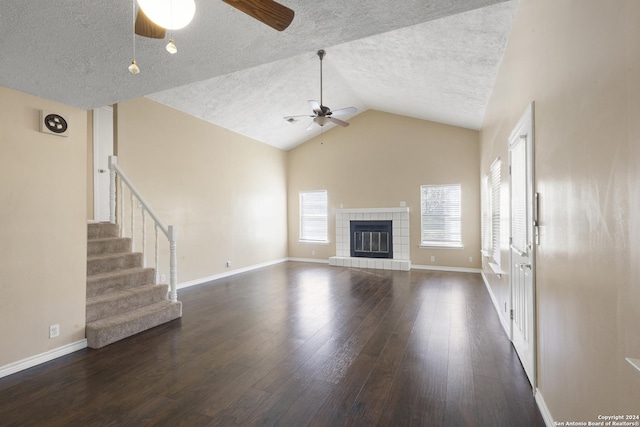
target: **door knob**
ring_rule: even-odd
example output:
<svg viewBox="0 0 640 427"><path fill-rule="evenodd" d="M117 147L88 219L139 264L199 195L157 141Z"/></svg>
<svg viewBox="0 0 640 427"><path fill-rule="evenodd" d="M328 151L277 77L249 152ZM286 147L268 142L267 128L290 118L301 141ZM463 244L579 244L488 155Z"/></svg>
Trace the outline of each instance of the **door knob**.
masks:
<svg viewBox="0 0 640 427"><path fill-rule="evenodd" d="M105 173L108 171L104 169L98 169L98 172L101 173Z"/></svg>

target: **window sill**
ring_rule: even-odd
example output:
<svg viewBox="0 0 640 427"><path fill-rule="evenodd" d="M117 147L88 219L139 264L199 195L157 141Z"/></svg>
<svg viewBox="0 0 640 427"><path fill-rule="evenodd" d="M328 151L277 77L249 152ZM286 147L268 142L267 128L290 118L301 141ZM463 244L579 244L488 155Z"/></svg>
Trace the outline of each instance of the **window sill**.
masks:
<svg viewBox="0 0 640 427"><path fill-rule="evenodd" d="M490 261L489 266L493 272L497 275L498 278L501 278L504 273L501 269L500 265L497 264Z"/></svg>
<svg viewBox="0 0 640 427"><path fill-rule="evenodd" d="M328 241L321 241L303 240L299 240L299 243L306 244L310 244L325 245L329 245L330 242Z"/></svg>
<svg viewBox="0 0 640 427"><path fill-rule="evenodd" d="M459 250L464 249L464 245L460 244L452 244L438 243L428 244L423 243L419 247L423 249L450 249Z"/></svg>

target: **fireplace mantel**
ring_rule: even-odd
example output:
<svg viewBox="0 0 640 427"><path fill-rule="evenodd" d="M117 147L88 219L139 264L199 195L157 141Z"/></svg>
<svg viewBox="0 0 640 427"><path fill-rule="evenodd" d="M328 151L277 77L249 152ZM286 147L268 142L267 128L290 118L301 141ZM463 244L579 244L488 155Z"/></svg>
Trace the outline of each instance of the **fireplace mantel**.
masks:
<svg viewBox="0 0 640 427"><path fill-rule="evenodd" d="M366 268L409 271L411 267L410 256L409 231L409 207L390 207L386 208L359 208L335 209L336 221L336 256L329 258L330 265L335 266ZM357 221L366 220L391 220L393 233L393 259L382 259L355 257L350 257L350 246L351 242L350 229L351 220Z"/></svg>

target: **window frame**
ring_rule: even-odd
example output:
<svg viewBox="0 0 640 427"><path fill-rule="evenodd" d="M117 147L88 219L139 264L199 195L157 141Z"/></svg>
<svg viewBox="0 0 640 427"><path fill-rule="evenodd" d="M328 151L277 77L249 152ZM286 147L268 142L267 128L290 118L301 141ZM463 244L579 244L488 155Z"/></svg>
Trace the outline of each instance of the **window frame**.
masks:
<svg viewBox="0 0 640 427"><path fill-rule="evenodd" d="M489 174L490 178L490 196L491 240L491 250L489 253L491 263L495 265L494 270L500 270L501 263L500 232L500 225L501 217L500 213L501 203L501 160L498 156L491 165Z"/></svg>
<svg viewBox="0 0 640 427"><path fill-rule="evenodd" d="M491 196L491 190L490 177L488 172L481 177L481 252L483 256L488 258L490 255L492 250L491 245L492 245Z"/></svg>
<svg viewBox="0 0 640 427"><path fill-rule="evenodd" d="M329 242L328 229L328 190L312 190L310 191L299 191L299 242L304 243L312 243L325 244ZM305 195L317 194L322 193L324 194L324 211L322 215L314 214L305 214L304 203L303 199ZM310 236L305 234L305 218L317 218L324 219L324 234L323 239L315 239Z"/></svg>
<svg viewBox="0 0 640 427"><path fill-rule="evenodd" d="M420 248L426 248L453 249L463 249L464 247L462 240L462 184L458 183L454 184L426 184L420 186ZM425 199L426 195L425 190L428 188L435 188L442 189L449 188L452 187L457 187L458 191L458 198L457 203L458 215L441 215L445 217L443 223L446 223L447 219L451 220L451 218L458 223L458 240L425 240L425 210L427 201Z"/></svg>

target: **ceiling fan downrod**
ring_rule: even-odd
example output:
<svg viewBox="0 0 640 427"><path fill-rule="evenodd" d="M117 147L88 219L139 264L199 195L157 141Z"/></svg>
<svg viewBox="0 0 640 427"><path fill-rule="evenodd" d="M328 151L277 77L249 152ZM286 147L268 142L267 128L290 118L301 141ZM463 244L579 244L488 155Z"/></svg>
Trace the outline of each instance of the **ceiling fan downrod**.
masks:
<svg viewBox="0 0 640 427"><path fill-rule="evenodd" d="M323 66L322 62L324 57L326 53L323 49L319 49L321 50L318 50L317 54L320 59L320 108L323 109L323 88L322 83L323 85Z"/></svg>

